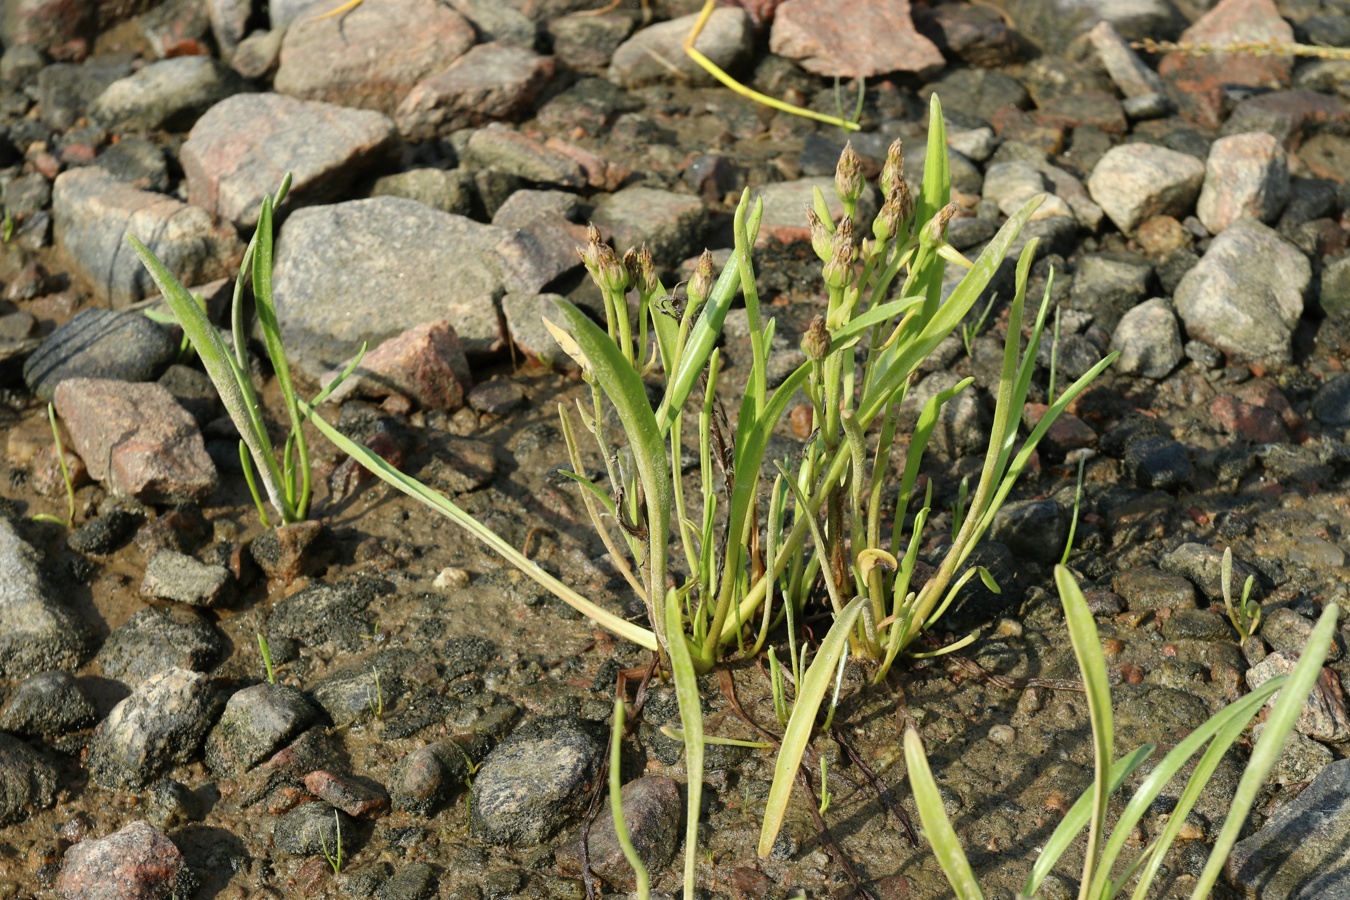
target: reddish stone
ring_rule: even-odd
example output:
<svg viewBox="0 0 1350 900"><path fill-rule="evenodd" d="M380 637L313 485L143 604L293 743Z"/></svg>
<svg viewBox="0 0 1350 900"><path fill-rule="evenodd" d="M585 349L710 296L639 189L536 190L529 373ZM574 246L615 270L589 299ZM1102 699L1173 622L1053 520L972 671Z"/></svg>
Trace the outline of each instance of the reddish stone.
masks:
<svg viewBox="0 0 1350 900"><path fill-rule="evenodd" d="M31 45L45 51L77 38L94 24L95 3L90 0L8 0L0 16L0 31L6 46Z"/></svg>
<svg viewBox="0 0 1350 900"><path fill-rule="evenodd" d="M54 180L61 171L63 166L60 160L50 152L40 152L33 156L30 161L36 171L49 180Z"/></svg>
<svg viewBox="0 0 1350 900"><path fill-rule="evenodd" d="M1350 127L1350 104L1338 97L1309 90L1300 89L1267 93L1244 100L1235 107L1225 127L1225 131L1231 134L1254 131L1266 132L1281 140L1288 150L1297 149L1310 134L1324 131L1342 134ZM1318 175L1342 180L1346 174L1338 169L1334 175Z"/></svg>
<svg viewBox="0 0 1350 900"><path fill-rule="evenodd" d="M366 354L355 374L338 391L344 395L354 392L380 397L398 393L410 398L426 409L453 411L463 406L465 395L472 385L470 369L461 344L453 326L446 320L416 326L385 342Z"/></svg>
<svg viewBox="0 0 1350 900"><path fill-rule="evenodd" d="M546 146L571 158L580 166L585 176L588 186L606 192L615 192L632 176L632 169L620 163L613 162L578 146L555 137L550 137L544 142Z"/></svg>
<svg viewBox="0 0 1350 900"><path fill-rule="evenodd" d="M382 792L347 778L342 778L324 770L316 770L305 777L304 782L307 789L320 799L356 818L374 818L386 812L389 807L389 798Z"/></svg>
<svg viewBox="0 0 1350 900"><path fill-rule="evenodd" d="M446 135L453 131L480 125L490 120L511 118L527 110L554 72L553 59L506 41L495 41L474 47L444 70L418 83L399 104L394 116L401 133L410 140L423 140Z"/></svg>
<svg viewBox="0 0 1350 900"><path fill-rule="evenodd" d="M288 584L295 580L302 574L311 549L323 532L322 524L312 519L279 527L274 531L265 533L254 542L251 548L252 557L269 579Z"/></svg>
<svg viewBox="0 0 1350 900"><path fill-rule="evenodd" d="M1042 440L1042 446L1061 455L1074 450L1094 446L1097 440L1097 435L1093 428L1081 419L1066 410L1051 424ZM1049 409L1046 404L1028 403L1023 412L1023 422L1029 428L1035 428Z"/></svg>
<svg viewBox="0 0 1350 900"><path fill-rule="evenodd" d="M770 48L776 54L795 60L805 69L819 75L848 78L871 77L892 72L932 73L941 68L945 61L939 49L915 29L908 0L787 0L777 8L770 36Z"/></svg>
<svg viewBox="0 0 1350 900"><path fill-rule="evenodd" d="M1302 425L1302 418L1291 406L1287 398L1279 387L1262 378L1255 378L1235 387L1233 391L1234 395L1243 400L1256 406L1268 408L1278 414L1287 428L1294 429Z"/></svg>
<svg viewBox="0 0 1350 900"><path fill-rule="evenodd" d="M1223 393L1210 402L1209 411L1216 424L1234 437L1254 443L1270 443L1288 441L1289 435L1279 414L1272 410L1249 403L1231 395Z"/></svg>
<svg viewBox="0 0 1350 900"><path fill-rule="evenodd" d="M1190 54L1172 53L1164 57L1158 68L1159 74L1171 81L1180 93L1184 112L1207 127L1217 127L1221 122L1224 93L1230 86L1247 86L1261 88L1288 87L1291 78L1292 61L1288 56L1241 53ZM1181 43L1225 44L1239 42L1293 41L1293 28L1281 17L1273 0L1222 0L1181 35Z"/></svg>
<svg viewBox="0 0 1350 900"><path fill-rule="evenodd" d="M149 503L208 499L217 487L217 473L194 420L159 383L132 383L101 379L68 379L57 387L54 399L57 410L71 437L71 445L85 461L91 476L116 492Z"/></svg>
<svg viewBox="0 0 1350 900"><path fill-rule="evenodd" d="M66 900L151 900L172 895L188 897L194 884L182 854L168 837L144 821L135 821L105 839L81 841L67 851L56 885L57 893Z"/></svg>
<svg viewBox="0 0 1350 900"><path fill-rule="evenodd" d="M331 501L336 503L350 496L375 477L354 458L349 457L333 470L328 479L328 483ZM396 468L400 468L404 461L404 451L388 433L381 431L365 444L369 449Z"/></svg>

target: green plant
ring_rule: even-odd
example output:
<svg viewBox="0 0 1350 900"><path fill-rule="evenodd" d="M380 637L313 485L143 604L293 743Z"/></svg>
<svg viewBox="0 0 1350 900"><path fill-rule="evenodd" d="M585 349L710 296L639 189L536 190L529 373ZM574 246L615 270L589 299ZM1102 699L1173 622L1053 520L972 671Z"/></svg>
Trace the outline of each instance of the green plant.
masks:
<svg viewBox="0 0 1350 900"><path fill-rule="evenodd" d="M961 327L962 331L962 340L967 356L971 356L973 341L983 326L997 299L996 292L990 298L984 309L975 322L971 323L963 322Z"/></svg>
<svg viewBox="0 0 1350 900"><path fill-rule="evenodd" d="M287 173L275 196L263 198L256 232L246 248L234 289L231 314L233 348L229 347L196 300L150 250L133 235L126 237L158 287L204 366L242 438L239 458L249 487L264 525L271 526L255 478L255 467L268 499L285 525L307 518L311 497L311 471L300 403L283 347L273 299L273 211L288 194L291 178ZM280 458L273 447L251 379L244 322L243 292L246 282L251 284L256 312L265 343L288 414L290 427ZM321 403L359 364L360 353L347 369L312 402Z"/></svg>
<svg viewBox="0 0 1350 900"><path fill-rule="evenodd" d="M1243 641L1254 635L1259 626L1262 616L1261 606L1257 601L1250 599L1255 577L1250 574L1245 581L1240 598L1235 604L1232 597L1232 555L1231 548L1225 548L1221 564L1221 587L1226 609L1231 622Z"/></svg>
<svg viewBox="0 0 1350 900"><path fill-rule="evenodd" d="M373 667L371 671L373 677L374 685L367 687L367 697L370 710L375 719L382 720L384 712L384 695L382 690L380 673L378 667Z"/></svg>
<svg viewBox="0 0 1350 900"><path fill-rule="evenodd" d="M1077 395L1115 359L1112 354L1067 388L1017 448L1017 434L1050 304L1043 300L1023 348L1023 315L1035 241L1027 242L1015 267L995 413L987 451L959 528L931 579L912 585L931 503L931 486L918 511L915 492L921 460L943 408L972 378L927 400L912 431L898 486L888 478L904 398L924 359L957 328L986 290L1041 198L1032 199L1008 221L973 264L945 243L945 229L953 214L941 104L933 97L923 186L915 198L902 178L902 147L892 145L880 181L885 199L869 240L858 242L853 219L864 188L860 160L850 147L841 157L833 186L845 213L836 223L820 191L808 216L829 302L801 341L806 360L770 393L767 372L776 324L761 308L751 257L763 210L744 193L733 217L734 253L719 277L706 253L689 283L682 309L669 299L645 250L618 255L593 231L581 255L604 300L604 327L567 302L557 303L557 321L544 320L561 346L580 366L590 394L558 414L582 503L615 564L648 612L649 628L624 620L563 584L454 504L348 439L300 402L317 430L385 481L452 519L547 589L613 633L664 656L680 693L692 809L696 812L702 737L694 678L731 653L758 653L772 627L786 622L791 642L809 600L824 599L835 619L810 667L791 650L796 694L787 721L759 847L769 853L817 715L843 653L869 662L874 680L882 680L901 654L918 657L950 652L975 638L917 653L913 646L944 614L975 575L997 590L988 572L967 562L1048 428ZM727 422L716 394L721 368L717 340L737 290L744 296L749 326L750 363L734 426ZM818 427L794 463L765 467L768 440L799 390L809 399ZM592 437L605 469L598 482L587 475L576 422ZM944 302L943 274L948 261L969 269ZM697 437L697 472L685 479L685 435ZM654 407L643 379L660 368L665 382ZM692 891L693 856L686 858L686 891ZM688 846L693 853L698 818L692 813Z"/></svg>
<svg viewBox="0 0 1350 900"><path fill-rule="evenodd" d="M823 755L820 759L821 775L821 790L820 801L818 812L823 816L828 810L833 799L833 795L828 788L828 760Z"/></svg>
<svg viewBox="0 0 1350 900"><path fill-rule="evenodd" d="M260 653L264 666L268 684L276 684L275 672L268 642L261 632L256 634Z"/></svg>
<svg viewBox="0 0 1350 900"><path fill-rule="evenodd" d="M609 793L611 810L616 836L625 857L635 874L638 900L648 900L650 895L649 872L633 844L625 822L621 793L622 738L624 733L625 707L623 699L616 699L614 710L610 742L609 773Z"/></svg>
<svg viewBox="0 0 1350 900"><path fill-rule="evenodd" d="M319 836L323 856L332 869L335 875L340 873L343 862L343 854L341 828L341 823L338 811L334 809L335 829L335 852L330 852L321 830Z"/></svg>
<svg viewBox="0 0 1350 900"><path fill-rule="evenodd" d="M1078 525L1081 501L1084 472L1086 457L1079 457L1074 499L1070 527L1065 546L1060 562L1061 565L1066 565L1071 555Z"/></svg>
<svg viewBox="0 0 1350 900"><path fill-rule="evenodd" d="M16 225L16 221L13 216L10 210L6 207L4 211L3 219L0 223L0 241L7 244L12 240Z"/></svg>
<svg viewBox="0 0 1350 900"><path fill-rule="evenodd" d="M42 513L32 516L33 520L51 522L64 525L68 528L73 527L76 509L76 502L74 486L66 459L59 427L57 423L54 405L49 402L47 406L47 413L53 437L56 456L62 477L67 499L67 517L63 520L54 515Z"/></svg>
<svg viewBox="0 0 1350 900"><path fill-rule="evenodd" d="M179 318L171 312L166 313L154 308L147 308L142 313L149 319L160 324L171 325L179 325ZM177 361L180 365L188 361L193 351L193 345L185 330L181 339ZM193 294L193 299L203 312L206 313L207 301L202 295Z"/></svg>
<svg viewBox="0 0 1350 900"><path fill-rule="evenodd" d="M1107 673L1095 625L1080 588L1067 569L1059 565L1055 574L1073 647L1086 686L1094 754L1094 783L1076 802L1047 841L1019 896L1033 898L1044 879L1087 825L1088 837L1080 884L1079 900L1111 900L1137 878L1132 897L1139 900L1146 896L1186 818L1224 756L1267 702L1279 692L1236 790L1230 811L1191 895L1196 900L1207 897L1315 683L1335 634L1339 610L1335 604L1327 605L1291 675L1274 678L1219 712L1185 738L1144 778L1107 833L1108 801L1155 750L1149 744L1115 761L1113 725ZM945 811L918 733L910 728L904 738L905 757L915 801L928 839L958 900L984 897ZM1118 868L1131 833L1163 789L1205 747L1163 830L1151 842Z"/></svg>

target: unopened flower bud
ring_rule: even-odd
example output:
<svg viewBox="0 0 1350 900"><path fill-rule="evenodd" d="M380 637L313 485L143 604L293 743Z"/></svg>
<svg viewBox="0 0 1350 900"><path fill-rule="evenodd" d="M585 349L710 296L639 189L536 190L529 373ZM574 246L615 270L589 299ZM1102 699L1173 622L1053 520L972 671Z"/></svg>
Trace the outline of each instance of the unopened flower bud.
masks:
<svg viewBox="0 0 1350 900"><path fill-rule="evenodd" d="M613 249L602 240L598 229L592 224L588 229L588 245L579 251L588 271L602 291L612 294L623 294L628 288L628 274L623 263Z"/></svg>
<svg viewBox="0 0 1350 900"><path fill-rule="evenodd" d="M864 188L864 180L862 172L862 160L849 142L842 152L836 168L835 179L835 190L840 199L851 206L860 198Z"/></svg>
<svg viewBox="0 0 1350 900"><path fill-rule="evenodd" d="M826 322L823 316L818 315L813 318L801 341L801 350L808 359L817 362L824 360L829 354L832 344L831 336L826 326Z"/></svg>
<svg viewBox="0 0 1350 900"><path fill-rule="evenodd" d="M845 217L838 225L831 241L830 252L831 256L843 251L848 251L850 263L856 257L855 234L853 219Z"/></svg>
<svg viewBox="0 0 1350 900"><path fill-rule="evenodd" d="M655 292L659 287L659 283L654 266L652 253L645 243L637 253L637 267L638 273L631 283L643 293L649 295Z"/></svg>
<svg viewBox="0 0 1350 900"><path fill-rule="evenodd" d="M687 294L691 308L696 309L702 306L706 301L713 287L715 278L713 257L710 251L705 250L700 257L694 273L687 286Z"/></svg>
<svg viewBox="0 0 1350 900"><path fill-rule="evenodd" d="M826 285L832 289L842 289L847 287L853 282L856 275L854 268L855 249L850 242L846 244L837 244L834 252L822 269L822 277Z"/></svg>
<svg viewBox="0 0 1350 900"><path fill-rule="evenodd" d="M903 174L903 165L904 161L903 144L900 139L896 139L889 147L880 178L880 185L884 196L889 199L895 190L905 184Z"/></svg>
<svg viewBox="0 0 1350 900"><path fill-rule="evenodd" d="M828 259L831 253L831 234L825 224L811 206L807 204L806 208L807 218L809 223L812 248L819 258L823 261Z"/></svg>
<svg viewBox="0 0 1350 900"><path fill-rule="evenodd" d="M958 204L953 202L941 208L925 226L921 238L921 242L927 245L937 245L943 242L947 225L958 210Z"/></svg>
<svg viewBox="0 0 1350 900"><path fill-rule="evenodd" d="M883 244L893 238L899 233L904 221L898 194L893 193L885 202L873 222L872 232L878 243Z"/></svg>

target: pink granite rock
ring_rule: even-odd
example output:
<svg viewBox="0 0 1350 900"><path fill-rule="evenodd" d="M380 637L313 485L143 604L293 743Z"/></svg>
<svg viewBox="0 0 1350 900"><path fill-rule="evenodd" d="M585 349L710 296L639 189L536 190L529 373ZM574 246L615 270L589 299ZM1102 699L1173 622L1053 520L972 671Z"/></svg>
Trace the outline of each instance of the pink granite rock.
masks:
<svg viewBox="0 0 1350 900"><path fill-rule="evenodd" d="M849 78L874 76L891 72L933 73L944 66L944 58L938 48L915 29L911 16L909 0L787 0L777 8L770 37L770 48L775 53L797 61L804 68L816 74Z"/></svg>
<svg viewBox="0 0 1350 900"><path fill-rule="evenodd" d="M67 851L57 882L57 891L64 900L155 900L173 895L188 897L194 882L181 853L168 837L144 821L135 821L105 839L81 841Z"/></svg>
<svg viewBox="0 0 1350 900"><path fill-rule="evenodd" d="M509 42L497 41L474 47L443 71L418 83L398 106L394 116L400 132L410 140L422 140L445 135L462 128L477 126L489 120L512 118L527 110L554 72L554 60Z"/></svg>

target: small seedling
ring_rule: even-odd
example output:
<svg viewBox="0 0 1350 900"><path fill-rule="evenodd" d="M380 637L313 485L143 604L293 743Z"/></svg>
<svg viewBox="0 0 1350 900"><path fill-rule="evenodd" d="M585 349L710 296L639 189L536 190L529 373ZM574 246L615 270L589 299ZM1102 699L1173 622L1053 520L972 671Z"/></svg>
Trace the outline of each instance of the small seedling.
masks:
<svg viewBox="0 0 1350 900"><path fill-rule="evenodd" d="M1066 565L1072 552L1079 516L1085 463L1087 458L1084 456L1079 459L1075 494L1070 527L1065 547L1060 561L1060 565Z"/></svg>
<svg viewBox="0 0 1350 900"><path fill-rule="evenodd" d="M72 528L74 522L76 507L75 493L73 483L66 460L55 411L53 403L49 403L47 409L48 417L52 432L58 463L62 476L68 502L68 513L64 521L58 517L48 514L40 514L33 516L33 521L46 521L64 525L68 528Z"/></svg>
<svg viewBox="0 0 1350 900"><path fill-rule="evenodd" d="M1244 642L1256 633L1262 617L1261 605L1250 598L1254 583L1254 576L1250 575L1246 579L1239 600L1234 604L1231 590L1232 572L1232 557L1231 548L1225 548L1221 565L1221 587L1226 609L1230 620Z"/></svg>
<svg viewBox="0 0 1350 900"><path fill-rule="evenodd" d="M770 646L768 653L771 685L775 714L781 726L786 728L791 710L786 698L785 681L783 670L777 659L775 649Z"/></svg>
<svg viewBox="0 0 1350 900"><path fill-rule="evenodd" d="M821 775L821 787L819 813L823 816L828 810L832 800L833 796L828 787L828 760L823 755L820 759Z"/></svg>
<svg viewBox="0 0 1350 900"><path fill-rule="evenodd" d="M275 672L268 642L261 632L256 634L257 639L260 652L263 662L268 683L271 684L276 684Z"/></svg>
<svg viewBox="0 0 1350 900"><path fill-rule="evenodd" d="M1061 308L1057 306L1055 311L1050 356L1047 395L1047 404L1055 403L1057 369L1058 365L1058 353L1060 338L1061 314Z"/></svg>
<svg viewBox="0 0 1350 900"><path fill-rule="evenodd" d="M969 497L969 476L963 476L958 488L958 495L952 506L952 513L951 536L953 541L957 538L964 523Z"/></svg>
<svg viewBox="0 0 1350 900"><path fill-rule="evenodd" d="M372 715L378 720L383 719L384 707L384 696L382 690L380 673L377 667L371 669L374 680L373 691L371 687L367 686L367 694L368 702Z"/></svg>
<svg viewBox="0 0 1350 900"><path fill-rule="evenodd" d="M319 835L323 856L332 868L335 875L341 872L343 861L343 853L340 816L334 809L335 829L335 839L336 847L335 852L330 852L321 831Z"/></svg>
<svg viewBox="0 0 1350 900"><path fill-rule="evenodd" d="M638 900L649 900L650 894L648 870L633 844L625 822L621 792L622 737L624 733L625 707L622 699L616 699L613 716L610 748L609 771L609 795L615 834L624 855L635 874Z"/></svg>
<svg viewBox="0 0 1350 900"><path fill-rule="evenodd" d="M15 220L11 212L5 207L3 220L0 224L0 239L5 243L9 243L12 239L15 230L16 224Z"/></svg>
<svg viewBox="0 0 1350 900"><path fill-rule="evenodd" d="M962 323L962 340L967 356L972 356L972 347L974 338L979 334L998 297L997 293L994 293L978 318L974 323Z"/></svg>

